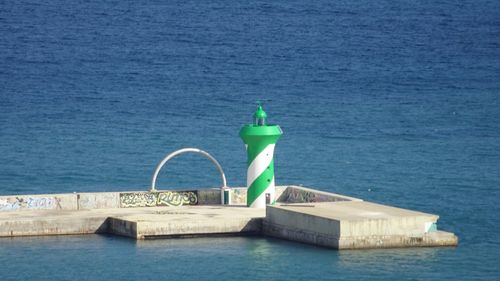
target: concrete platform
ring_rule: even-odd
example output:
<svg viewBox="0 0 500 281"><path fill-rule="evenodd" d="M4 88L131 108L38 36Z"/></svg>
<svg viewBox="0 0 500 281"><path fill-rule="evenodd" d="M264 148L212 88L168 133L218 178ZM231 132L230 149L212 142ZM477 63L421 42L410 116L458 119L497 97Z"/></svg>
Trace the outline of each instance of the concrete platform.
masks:
<svg viewBox="0 0 500 281"><path fill-rule="evenodd" d="M125 209L95 209L91 210L26 210L11 212L0 212L0 237L32 236L41 235L56 235L79 234L101 233L106 232L106 221L110 213L119 213L130 210Z"/></svg>
<svg viewBox="0 0 500 281"><path fill-rule="evenodd" d="M343 201L339 202L304 203L300 204L279 204L275 206L268 206L266 217L263 223L263 234L294 241L340 249L383 248L398 247L433 246L452 246L457 245L458 239L454 234L437 230L436 223L439 217L435 215L398 208L362 201Z"/></svg>
<svg viewBox="0 0 500 281"><path fill-rule="evenodd" d="M118 208L82 210L31 210L12 212L0 212L0 237L32 236L37 235L62 235L100 233L111 233L131 237L137 239L152 238L156 236L165 237L169 236L176 237L184 235L254 233L260 233L262 219L265 215L265 210L226 206L202 206L162 207Z"/></svg>
<svg viewBox="0 0 500 281"><path fill-rule="evenodd" d="M157 210L153 213L126 215L116 216L108 218L108 232L114 234L130 237L136 239L168 238L190 236L222 235L241 234L260 234L261 230L262 220L265 216L265 209L253 209L244 207L210 206L187 206Z"/></svg>

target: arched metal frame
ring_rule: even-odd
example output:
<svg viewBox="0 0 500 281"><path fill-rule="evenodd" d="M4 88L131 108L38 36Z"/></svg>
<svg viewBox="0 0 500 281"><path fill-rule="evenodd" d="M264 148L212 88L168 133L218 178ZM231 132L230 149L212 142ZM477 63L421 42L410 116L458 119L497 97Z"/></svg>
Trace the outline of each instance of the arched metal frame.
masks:
<svg viewBox="0 0 500 281"><path fill-rule="evenodd" d="M176 156L181 154L190 152L200 154L206 157L213 162L219 171L220 172L223 185L221 188L223 190L227 188L227 183L225 175L223 170L221 166L217 160L207 152L200 149L194 148L184 148L175 151L167 155L157 166L153 175L152 179L151 188L150 192L157 192L156 185L157 178L162 167L170 160Z"/></svg>

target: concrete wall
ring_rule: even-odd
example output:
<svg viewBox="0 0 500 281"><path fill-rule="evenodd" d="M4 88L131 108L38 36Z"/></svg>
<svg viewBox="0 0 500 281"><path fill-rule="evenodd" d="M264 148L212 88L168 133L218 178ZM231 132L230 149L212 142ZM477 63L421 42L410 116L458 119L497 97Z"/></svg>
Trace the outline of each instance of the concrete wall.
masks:
<svg viewBox="0 0 500 281"><path fill-rule="evenodd" d="M60 194L22 195L0 196L0 212L7 211L42 209L73 210L82 209L80 210L115 208L127 208L151 206L207 205L217 205L221 204L221 192L219 188L211 188L209 189L203 189L183 191L160 191L151 193L147 191L107 192L99 192ZM323 202L342 201L363 201L359 199L297 186L276 186L276 197L278 202L293 203ZM230 189L230 205L246 205L247 195L247 187L234 187Z"/></svg>
<svg viewBox="0 0 500 281"><path fill-rule="evenodd" d="M221 189L219 188L212 188L210 189L201 189L197 190L198 194L198 204L201 205L220 205L222 197L221 196Z"/></svg>
<svg viewBox="0 0 500 281"><path fill-rule="evenodd" d="M425 223L430 222L437 223L438 216L433 215L423 216L410 216L386 218L382 219L348 220L341 222L341 237L360 237L374 235L382 236L389 235L422 236L425 232Z"/></svg>
<svg viewBox="0 0 500 281"><path fill-rule="evenodd" d="M328 192L321 191L305 187L292 185L286 187L282 192L279 197L277 195L277 202L288 203L306 203L325 202L348 201L362 201L362 199L346 196Z"/></svg>
<svg viewBox="0 0 500 281"><path fill-rule="evenodd" d="M277 202L286 203L300 203L323 202L348 201L362 201L361 199L345 196L333 193L316 190L300 186L291 185L289 186L276 186L276 192L275 194ZM247 193L247 187L234 187L230 189L230 205L246 205Z"/></svg>
<svg viewBox="0 0 500 281"><path fill-rule="evenodd" d="M153 206L170 206L193 205L217 205L221 204L221 192L219 188L213 188L211 189L206 189L183 191L160 191L156 192L140 191L114 192L77 193L59 194L18 195L4 196L0 196L0 212L27 210L85 210L96 209L119 208L127 208ZM246 189L245 191L245 201L246 199Z"/></svg>
<svg viewBox="0 0 500 281"><path fill-rule="evenodd" d="M99 193L78 193L78 209L82 210L95 209L116 208L120 208L120 197L118 192L103 192Z"/></svg>
<svg viewBox="0 0 500 281"><path fill-rule="evenodd" d="M282 195L288 187L289 186L276 186L275 189L275 200L278 201L278 200Z"/></svg>

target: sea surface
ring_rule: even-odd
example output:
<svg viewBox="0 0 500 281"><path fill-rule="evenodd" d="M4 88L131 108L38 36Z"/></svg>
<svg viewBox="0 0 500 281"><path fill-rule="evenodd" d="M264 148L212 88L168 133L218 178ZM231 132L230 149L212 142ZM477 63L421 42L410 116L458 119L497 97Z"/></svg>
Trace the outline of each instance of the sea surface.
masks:
<svg viewBox="0 0 500 281"><path fill-rule="evenodd" d="M242 125L251 122L257 99L263 102L271 123L280 124L284 132L275 152L276 183L302 185L382 203L441 215L438 228L456 233L460 240L457 248L431 248L337 251L267 238L248 237L139 241L100 235L0 239L0 280L429 280L500 280L500 1L489 0L439 1L250 1L41 1L1 0L0 5L0 195L97 191L148 190L155 165L168 153L185 146L207 150L221 162L231 187L246 185L246 152L238 133ZM159 176L159 188L166 189L221 186L218 173L209 161L197 155L182 155L167 164Z"/></svg>

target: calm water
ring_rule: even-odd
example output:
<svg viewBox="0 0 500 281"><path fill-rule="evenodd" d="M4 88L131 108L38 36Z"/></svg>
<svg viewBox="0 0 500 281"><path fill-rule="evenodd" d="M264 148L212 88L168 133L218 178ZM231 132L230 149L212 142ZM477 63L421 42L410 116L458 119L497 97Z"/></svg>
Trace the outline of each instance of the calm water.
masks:
<svg viewBox="0 0 500 281"><path fill-rule="evenodd" d="M246 173L246 154L238 133L240 126L250 121L257 99L263 100L271 122L280 124L285 132L276 149L276 180L278 184L301 184L382 203L440 214L439 228L455 232L461 240L458 248L349 251L338 252L271 239L233 238L136 241L106 236L48 237L0 239L0 275L2 279L73 280L243 279L390 280L500 280L500 72L500 1L345 1L211 1L204 3L181 1L156 1L142 5L139 1L4 1L0 3L0 195L84 191L109 191L147 189L154 167L164 154L189 145L207 150L222 163L231 186L244 186ZM195 155L184 155L169 163L159 177L160 188L212 187L220 185L216 169L206 160Z"/></svg>

